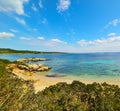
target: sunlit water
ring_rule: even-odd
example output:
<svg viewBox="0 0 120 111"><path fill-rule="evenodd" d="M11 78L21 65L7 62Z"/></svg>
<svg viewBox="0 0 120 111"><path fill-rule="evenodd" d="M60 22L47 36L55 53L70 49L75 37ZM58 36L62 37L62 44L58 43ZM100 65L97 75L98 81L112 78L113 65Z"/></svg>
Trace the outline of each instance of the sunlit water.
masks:
<svg viewBox="0 0 120 111"><path fill-rule="evenodd" d="M78 77L89 78L120 78L120 53L90 53L86 54L2 54L1 53L0 58L4 59L8 59L12 61L13 61L20 58L28 58L35 57L44 58L48 58L51 60L47 61L37 62L37 64L39 63L47 65L52 67L52 69L46 73L48 74L52 74L61 75Z"/></svg>

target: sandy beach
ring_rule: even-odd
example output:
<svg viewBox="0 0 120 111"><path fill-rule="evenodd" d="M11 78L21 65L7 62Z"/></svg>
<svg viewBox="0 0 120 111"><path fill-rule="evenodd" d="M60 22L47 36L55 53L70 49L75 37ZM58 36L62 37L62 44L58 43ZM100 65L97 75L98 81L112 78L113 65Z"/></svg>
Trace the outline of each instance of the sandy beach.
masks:
<svg viewBox="0 0 120 111"><path fill-rule="evenodd" d="M86 84L89 84L95 82L100 83L104 83L105 82L112 85L119 85L120 87L120 78L113 78L115 77L111 78L84 78L80 77L82 78L78 77L71 76L61 77L46 77L46 75L44 75L39 72L40 73L35 74L36 78L39 78L40 80L38 82L34 83L35 91L37 92L42 90L46 88L47 87L52 86L50 85L54 85L60 82L65 82L69 84L72 83L73 80L77 80L82 82Z"/></svg>
<svg viewBox="0 0 120 111"><path fill-rule="evenodd" d="M47 77L45 72L44 74L40 72L34 73L26 71L21 70L17 68L14 68L13 73L20 78L24 79L25 80L29 80L33 81L33 84L35 89L35 93L38 93L36 92L41 91L48 87L52 85L54 85L60 82L65 82L69 84L72 83L73 80L77 80L82 82L86 84L92 83L94 82L101 83L105 82L112 85L114 84L115 85L119 85L120 87L120 78L114 78L116 77L110 78L92 78L76 77L72 76L58 77Z"/></svg>

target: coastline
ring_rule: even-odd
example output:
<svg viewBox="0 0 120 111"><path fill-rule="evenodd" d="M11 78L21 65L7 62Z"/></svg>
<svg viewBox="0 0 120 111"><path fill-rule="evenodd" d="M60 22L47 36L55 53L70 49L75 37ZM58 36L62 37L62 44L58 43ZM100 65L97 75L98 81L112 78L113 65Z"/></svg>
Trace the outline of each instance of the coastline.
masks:
<svg viewBox="0 0 120 111"><path fill-rule="evenodd" d="M98 78L99 77L88 77L90 76L86 77L80 77L72 76L68 76L70 77L66 77L72 80L76 80L82 82L86 84L91 84L95 82L97 83L101 83L100 84L105 82L111 85L118 85L120 88L120 78L116 77L112 77L102 76Z"/></svg>
<svg viewBox="0 0 120 111"><path fill-rule="evenodd" d="M69 84L72 83L73 80L71 79L69 79L61 77L56 77L58 78L54 77L45 77L47 76L40 73L42 72L39 72L39 74L34 73L29 71L25 71L20 69L16 67L14 67L12 73L16 76L18 76L16 77L24 80L27 81L32 81L33 83L34 89L36 94L38 91L41 91L48 87L52 85L54 85L60 82L65 82Z"/></svg>
<svg viewBox="0 0 120 111"><path fill-rule="evenodd" d="M33 84L35 91L36 94L38 91L41 91L48 87L52 85L54 85L61 82L67 82L65 83L70 84L75 80L82 82L86 84L90 84L95 82L98 83L103 83L105 82L111 85L118 85L120 88L120 78L92 78L86 77L88 78L82 77L69 76L61 77L47 77L45 73L44 74L40 72L34 73L29 72L25 72L22 70L17 69L19 68L14 68L13 72L17 77L22 78L22 79L27 81L28 80L33 81Z"/></svg>
<svg viewBox="0 0 120 111"><path fill-rule="evenodd" d="M36 92L41 91L48 87L52 85L54 85L60 82L65 82L69 84L71 84L74 80L79 81L86 84L90 84L96 82L96 83L100 83L100 84L105 82L111 85L118 85L120 88L120 81L119 83L120 79L120 78L88 78L78 77L72 76L58 77L46 77L46 75L45 74L41 74L40 72L36 73L35 72L35 76L40 79L39 81L34 84L35 90Z"/></svg>
<svg viewBox="0 0 120 111"><path fill-rule="evenodd" d="M95 82L97 83L101 83L99 84L106 82L107 84L114 85L118 85L120 88L120 78L116 77L108 77L100 76L102 77L83 76L85 77L79 76L67 76L61 77L57 76L59 77L54 76L56 77L52 76L54 77L50 76L48 78L47 74L48 76L48 72L44 71L46 72L33 72L25 70L23 70L19 68L14 65L12 66L14 67L12 73L16 76L18 77L16 78L20 78L26 81L32 81L33 83L34 88L35 92L36 93L43 90L48 87L52 85L54 85L61 82L67 82L65 83L70 84L74 81L79 81L86 84L90 84Z"/></svg>

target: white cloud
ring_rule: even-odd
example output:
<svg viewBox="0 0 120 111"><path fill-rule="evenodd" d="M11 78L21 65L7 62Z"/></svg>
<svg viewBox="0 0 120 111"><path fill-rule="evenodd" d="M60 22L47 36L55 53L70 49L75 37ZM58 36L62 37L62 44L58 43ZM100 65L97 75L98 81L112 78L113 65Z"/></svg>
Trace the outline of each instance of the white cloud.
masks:
<svg viewBox="0 0 120 111"><path fill-rule="evenodd" d="M13 33L4 32L0 32L0 39L9 39L15 36L14 35Z"/></svg>
<svg viewBox="0 0 120 111"><path fill-rule="evenodd" d="M49 40L37 40L39 39L35 37L31 39L27 39L26 41L21 41L24 42L26 44L28 44L32 46L37 46L38 48L38 46L42 48L50 51L54 51L69 52L86 52L84 53L89 52L120 52L120 36L114 36L116 37L111 37L103 39L89 40L90 41L84 40L82 40L78 41L78 44L80 45L75 44L77 45L74 44L74 46L66 43L66 42L60 40L56 38ZM25 36L24 38L26 38Z"/></svg>
<svg viewBox="0 0 120 111"><path fill-rule="evenodd" d="M56 38L55 39L51 39L51 41L56 43L67 44L67 42L62 41Z"/></svg>
<svg viewBox="0 0 120 111"><path fill-rule="evenodd" d="M99 39L89 42L90 45L90 43L94 45L99 44L101 44L105 42L105 40L103 39Z"/></svg>
<svg viewBox="0 0 120 111"><path fill-rule="evenodd" d="M104 39L99 39L91 41L81 40L77 42L81 47L88 46L88 47L92 45L92 46L99 45L103 45L108 44L106 45L115 44L119 42L120 44L120 36L115 36L117 37L112 37Z"/></svg>
<svg viewBox="0 0 120 111"><path fill-rule="evenodd" d="M31 38L27 37L20 37L21 40L28 40L26 41L33 40Z"/></svg>
<svg viewBox="0 0 120 111"><path fill-rule="evenodd" d="M45 40L45 38L40 36L41 37L36 38L40 40Z"/></svg>
<svg viewBox="0 0 120 111"><path fill-rule="evenodd" d="M24 9L24 4L28 2L30 0L0 0L0 12L11 12L15 13L19 15L24 15L25 14Z"/></svg>
<svg viewBox="0 0 120 111"><path fill-rule="evenodd" d="M107 27L114 26L115 27L116 26L120 23L120 19L118 18L119 19L115 19L109 22L104 28L109 28Z"/></svg>
<svg viewBox="0 0 120 111"><path fill-rule="evenodd" d="M33 28L33 31L37 31L38 29L37 28Z"/></svg>
<svg viewBox="0 0 120 111"><path fill-rule="evenodd" d="M10 31L14 33L18 32L18 30L14 29L10 29Z"/></svg>
<svg viewBox="0 0 120 111"><path fill-rule="evenodd" d="M120 23L120 19L115 19L108 24L110 25L116 26Z"/></svg>
<svg viewBox="0 0 120 111"><path fill-rule="evenodd" d="M41 0L39 2L39 7L42 8L43 8L43 5Z"/></svg>
<svg viewBox="0 0 120 111"><path fill-rule="evenodd" d="M108 36L115 36L117 34L115 33L109 33Z"/></svg>
<svg viewBox="0 0 120 111"><path fill-rule="evenodd" d="M88 44L89 43L85 40L81 40L77 42L80 46L84 46Z"/></svg>
<svg viewBox="0 0 120 111"><path fill-rule="evenodd" d="M59 0L59 4L57 6L57 10L60 12L67 10L70 6L71 3L70 0Z"/></svg>
<svg viewBox="0 0 120 111"><path fill-rule="evenodd" d="M102 39L98 39L90 41L85 40L81 40L77 42L80 46L79 49L77 46L76 49L76 53L77 51L80 52L120 52L120 36L113 36L108 38Z"/></svg>
<svg viewBox="0 0 120 111"><path fill-rule="evenodd" d="M46 18L45 17L42 21L42 24L47 24L48 22Z"/></svg>
<svg viewBox="0 0 120 111"><path fill-rule="evenodd" d="M37 11L37 9L35 5L36 4L32 4L32 9L35 11Z"/></svg>
<svg viewBox="0 0 120 111"><path fill-rule="evenodd" d="M26 25L26 23L23 19L16 17L16 19L15 17L16 21L23 25Z"/></svg>

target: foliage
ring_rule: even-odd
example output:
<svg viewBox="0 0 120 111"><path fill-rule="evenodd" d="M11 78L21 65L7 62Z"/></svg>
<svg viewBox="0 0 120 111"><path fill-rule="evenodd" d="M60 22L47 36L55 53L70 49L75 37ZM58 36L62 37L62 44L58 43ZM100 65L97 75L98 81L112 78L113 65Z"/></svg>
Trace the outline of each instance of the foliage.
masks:
<svg viewBox="0 0 120 111"><path fill-rule="evenodd" d="M31 82L27 81L24 81L17 78L13 75L7 72L6 67L10 62L11 61L5 60L1 60L0 58L0 111L7 111L11 110L12 111L16 111L16 110L21 108L23 103L25 102L23 101L26 101L28 97L30 97L32 94L33 96L34 90Z"/></svg>

